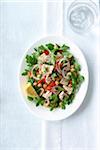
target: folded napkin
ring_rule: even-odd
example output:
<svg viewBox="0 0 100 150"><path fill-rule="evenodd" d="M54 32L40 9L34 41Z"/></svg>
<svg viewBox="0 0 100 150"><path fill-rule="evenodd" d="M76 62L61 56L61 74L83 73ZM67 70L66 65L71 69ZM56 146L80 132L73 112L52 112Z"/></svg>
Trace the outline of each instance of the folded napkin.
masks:
<svg viewBox="0 0 100 150"><path fill-rule="evenodd" d="M84 53L86 57L88 63L90 75L90 80L88 92L83 104L82 105L76 113L69 118L63 121L54 122L50 122L44 121L42 124L42 150L87 150L91 149L92 150L96 150L98 146L98 136L97 132L100 130L96 122L98 122L98 118L100 116L96 114L99 112L99 109L95 109L95 107L98 108L99 101L98 96L99 98L98 87L98 82L96 82L96 79L95 72L97 73L100 69L96 66L98 66L97 62L98 59L95 61L95 57L96 59L98 54L98 50L99 40L98 42L99 35L98 31L99 25L96 21L96 24L92 31L87 34L80 35L73 32L69 26L68 24L67 15L67 11L72 1L70 1L66 0L62 6L62 1L58 2L53 2L49 1L47 4L45 17L46 21L44 20L47 25L46 28L46 34L55 34L59 35L63 34L73 40L80 48ZM96 63L93 63L94 60ZM97 5L98 7L98 3L97 1ZM94 50L95 48L96 46L96 50ZM95 91L93 90L96 89Z"/></svg>

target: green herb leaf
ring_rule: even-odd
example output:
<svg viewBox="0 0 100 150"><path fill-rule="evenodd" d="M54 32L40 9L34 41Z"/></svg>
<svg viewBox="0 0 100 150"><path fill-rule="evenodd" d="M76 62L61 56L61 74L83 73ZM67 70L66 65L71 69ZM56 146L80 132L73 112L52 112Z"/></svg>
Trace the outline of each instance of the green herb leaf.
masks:
<svg viewBox="0 0 100 150"><path fill-rule="evenodd" d="M35 53L31 55L26 55L26 61L28 64L28 66L31 66L37 63L37 59L35 55Z"/></svg>
<svg viewBox="0 0 100 150"><path fill-rule="evenodd" d="M63 101L66 105L67 104L69 97L68 95L68 97L64 97Z"/></svg>
<svg viewBox="0 0 100 150"><path fill-rule="evenodd" d="M25 76L27 75L27 72L25 71L20 75Z"/></svg>
<svg viewBox="0 0 100 150"><path fill-rule="evenodd" d="M33 78L29 78L28 81L29 82L33 85L34 79Z"/></svg>
<svg viewBox="0 0 100 150"><path fill-rule="evenodd" d="M75 96L75 93L74 93L70 95L68 101L68 103L72 103L73 100Z"/></svg>
<svg viewBox="0 0 100 150"><path fill-rule="evenodd" d="M76 71L80 71L81 69L81 67L79 63L78 62L75 62L74 66L75 64L75 69Z"/></svg>
<svg viewBox="0 0 100 150"><path fill-rule="evenodd" d="M50 111L53 111L54 107L50 107Z"/></svg>
<svg viewBox="0 0 100 150"><path fill-rule="evenodd" d="M36 48L33 49L36 51L38 51L38 49Z"/></svg>
<svg viewBox="0 0 100 150"><path fill-rule="evenodd" d="M62 109L66 109L66 104L63 100L60 105L60 106Z"/></svg>
<svg viewBox="0 0 100 150"><path fill-rule="evenodd" d="M54 49L54 45L50 43L48 44L46 44L46 45L49 50L53 50Z"/></svg>
<svg viewBox="0 0 100 150"><path fill-rule="evenodd" d="M74 73L71 73L72 84L73 90L74 92L76 90L77 82L77 78Z"/></svg>
<svg viewBox="0 0 100 150"><path fill-rule="evenodd" d="M85 79L84 76L80 75L79 76L78 78L80 83L82 83L84 80Z"/></svg>
<svg viewBox="0 0 100 150"><path fill-rule="evenodd" d="M29 70L25 69L25 71L20 75L25 76L27 75Z"/></svg>
<svg viewBox="0 0 100 150"><path fill-rule="evenodd" d="M66 106L64 105L63 104L61 108L63 109L66 109Z"/></svg>
<svg viewBox="0 0 100 150"><path fill-rule="evenodd" d="M52 94L50 97L50 101L55 101L56 103L59 99L57 95L56 94Z"/></svg>
<svg viewBox="0 0 100 150"><path fill-rule="evenodd" d="M60 86L58 86L57 85L56 90L60 92L65 90L64 89L64 88Z"/></svg>
<svg viewBox="0 0 100 150"><path fill-rule="evenodd" d="M69 49L70 47L64 44L63 45L61 48L61 50L65 51Z"/></svg>
<svg viewBox="0 0 100 150"><path fill-rule="evenodd" d="M37 49L36 57L37 55L37 57L42 54L45 49L46 51L46 47L44 45L40 45Z"/></svg>
<svg viewBox="0 0 100 150"><path fill-rule="evenodd" d="M56 61L56 58L53 52L51 55L51 63L54 65Z"/></svg>
<svg viewBox="0 0 100 150"><path fill-rule="evenodd" d="M37 93L38 94L40 94L41 89L40 91L40 87L37 86L33 86Z"/></svg>
<svg viewBox="0 0 100 150"><path fill-rule="evenodd" d="M74 65L74 64L76 61L73 55L70 59L70 64L73 65Z"/></svg>
<svg viewBox="0 0 100 150"><path fill-rule="evenodd" d="M42 50L42 51L46 50L46 47L43 45L42 45L38 47L38 50Z"/></svg>
<svg viewBox="0 0 100 150"><path fill-rule="evenodd" d="M57 77L57 75L58 74L54 73L53 72L52 77L54 81L55 77Z"/></svg>
<svg viewBox="0 0 100 150"><path fill-rule="evenodd" d="M43 105L44 103L44 98L42 97L37 97L33 100L35 100L36 106L36 107L40 105Z"/></svg>
<svg viewBox="0 0 100 150"><path fill-rule="evenodd" d="M56 44L56 46L59 50L60 46L60 45Z"/></svg>
<svg viewBox="0 0 100 150"><path fill-rule="evenodd" d="M33 98L29 96L27 96L27 97L29 101L33 101Z"/></svg>

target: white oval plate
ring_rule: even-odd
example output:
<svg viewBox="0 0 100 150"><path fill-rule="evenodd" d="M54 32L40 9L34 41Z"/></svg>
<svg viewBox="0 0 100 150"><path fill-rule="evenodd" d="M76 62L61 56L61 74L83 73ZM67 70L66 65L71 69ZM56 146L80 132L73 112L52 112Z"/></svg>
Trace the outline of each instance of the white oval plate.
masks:
<svg viewBox="0 0 100 150"><path fill-rule="evenodd" d="M28 107L31 112L36 116L42 119L47 120L53 121L56 120L61 120L66 118L73 114L80 106L82 103L85 97L88 87L89 80L89 76L87 64L84 56L80 49L68 39L64 37L54 36L48 36L46 37L41 39L33 44L31 48L26 51L21 61L19 73L18 79L19 81L19 86L21 94L25 103ZM51 43L64 44L68 45L70 48L70 50L74 56L78 59L78 61L81 65L81 74L85 77L85 81L82 84L79 90L74 99L72 104L68 105L65 110L59 108L55 109L57 110L51 111L49 109L42 106L36 107L34 103L28 101L26 96L24 92L24 88L26 83L26 78L22 76L21 75L21 74L25 68L26 65L25 60L25 56L32 53L35 47L37 47L42 44L49 43L49 42Z"/></svg>

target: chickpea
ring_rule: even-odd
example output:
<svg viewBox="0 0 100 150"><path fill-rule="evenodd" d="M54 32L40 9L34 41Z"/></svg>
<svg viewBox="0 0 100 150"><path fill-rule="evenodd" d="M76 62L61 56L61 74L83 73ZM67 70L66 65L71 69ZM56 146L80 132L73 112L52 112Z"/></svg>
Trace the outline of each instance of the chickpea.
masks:
<svg viewBox="0 0 100 150"><path fill-rule="evenodd" d="M39 82L38 87L41 87L43 85L40 83Z"/></svg>
<svg viewBox="0 0 100 150"><path fill-rule="evenodd" d="M68 72L67 75L70 76L71 74L71 72Z"/></svg>
<svg viewBox="0 0 100 150"><path fill-rule="evenodd" d="M68 84L68 87L72 87L72 85L70 84Z"/></svg>
<svg viewBox="0 0 100 150"><path fill-rule="evenodd" d="M58 85L60 83L57 81L55 81L55 84Z"/></svg>
<svg viewBox="0 0 100 150"><path fill-rule="evenodd" d="M33 85L36 86L37 84L37 82L34 82Z"/></svg>
<svg viewBox="0 0 100 150"><path fill-rule="evenodd" d="M70 71L73 72L76 70L73 68L71 68Z"/></svg>
<svg viewBox="0 0 100 150"><path fill-rule="evenodd" d="M43 84L43 88L46 88L47 85L45 84Z"/></svg>
<svg viewBox="0 0 100 150"><path fill-rule="evenodd" d="M71 65L71 69L74 68L74 65Z"/></svg>

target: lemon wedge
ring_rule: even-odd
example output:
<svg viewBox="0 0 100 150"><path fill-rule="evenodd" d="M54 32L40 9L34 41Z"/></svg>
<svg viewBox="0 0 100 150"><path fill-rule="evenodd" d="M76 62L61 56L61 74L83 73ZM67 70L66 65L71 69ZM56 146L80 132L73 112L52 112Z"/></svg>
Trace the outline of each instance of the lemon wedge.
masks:
<svg viewBox="0 0 100 150"><path fill-rule="evenodd" d="M30 96L34 98L34 97L38 97L38 95L34 88L32 87L31 83L27 83L25 87L25 92L26 92L28 96Z"/></svg>

